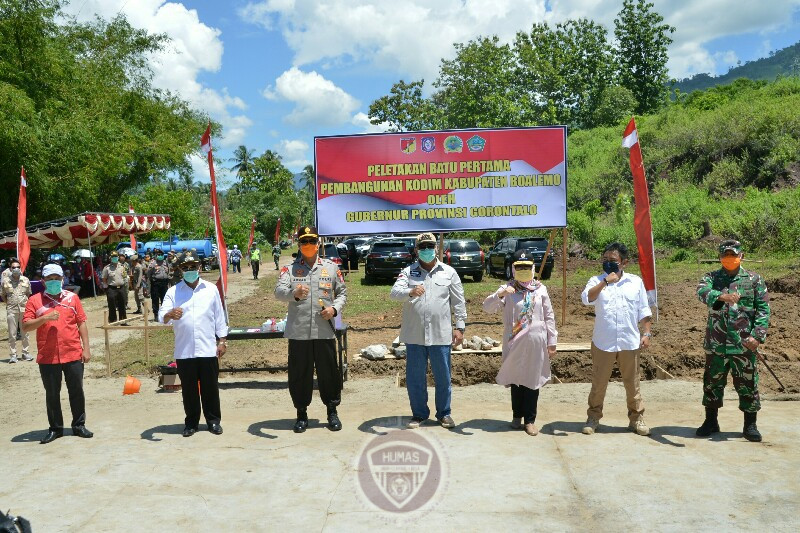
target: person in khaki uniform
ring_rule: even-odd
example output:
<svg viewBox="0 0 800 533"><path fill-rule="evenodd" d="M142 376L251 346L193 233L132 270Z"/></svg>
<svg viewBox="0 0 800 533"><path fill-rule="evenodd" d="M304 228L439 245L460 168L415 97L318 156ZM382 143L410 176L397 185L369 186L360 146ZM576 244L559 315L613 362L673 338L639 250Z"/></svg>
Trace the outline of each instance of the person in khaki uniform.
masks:
<svg viewBox="0 0 800 533"><path fill-rule="evenodd" d="M123 266L119 264L119 258L118 254L115 250L111 255L110 259L111 263L105 266L101 275L102 282L106 285L106 293L109 312L109 321L113 323L119 320L127 319L125 301L123 292L127 292L128 286L127 287L128 280Z"/></svg>
<svg viewBox="0 0 800 533"><path fill-rule="evenodd" d="M125 275L125 281L123 289L123 297L126 311L128 308L128 303L130 286L131 274L131 265L128 260L128 259L124 254L120 254L119 257L120 260L119 263L123 268Z"/></svg>
<svg viewBox="0 0 800 533"><path fill-rule="evenodd" d="M16 363L16 339L18 331L22 331L22 318L28 299L32 295L30 281L21 272L19 260L12 259L10 263L9 275L3 277L0 294L6 303L10 354L9 363ZM26 361L34 360L29 353L29 337L27 332L22 332L22 358Z"/></svg>
<svg viewBox="0 0 800 533"><path fill-rule="evenodd" d="M132 278L134 297L136 305L136 311L132 314L142 314L142 303L144 296L143 292L144 292L145 281L144 268L138 254L134 254L131 258L133 264L132 273Z"/></svg>
<svg viewBox="0 0 800 533"><path fill-rule="evenodd" d="M308 425L307 409L312 399L314 369L316 369L321 400L327 406L328 428L333 431L339 431L342 427L336 408L341 402L342 378L337 363L336 343L333 319L342 311L346 301L346 288L343 277L336 264L318 256L319 242L316 228L308 226L301 228L299 239L300 249L294 262L280 271L279 278L274 294L277 299L288 303L288 316L284 336L288 340L288 378L291 397L297 412L297 420L294 427L296 433L303 433Z"/></svg>

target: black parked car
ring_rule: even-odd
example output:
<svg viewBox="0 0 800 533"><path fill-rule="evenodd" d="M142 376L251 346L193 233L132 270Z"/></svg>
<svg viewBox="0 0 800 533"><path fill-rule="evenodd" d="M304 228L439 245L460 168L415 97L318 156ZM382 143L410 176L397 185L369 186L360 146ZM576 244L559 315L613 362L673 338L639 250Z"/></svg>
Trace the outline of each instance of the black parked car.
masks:
<svg viewBox="0 0 800 533"><path fill-rule="evenodd" d="M535 272L537 276L548 245L547 239L536 237L508 237L500 240L488 254L486 261L487 274L503 276L507 279L511 279L511 268L513 255L517 250L524 249L531 252L534 259ZM549 279L553 269L554 261L552 251L545 260L545 265L542 275L542 279Z"/></svg>
<svg viewBox="0 0 800 533"><path fill-rule="evenodd" d="M481 282L484 271L484 253L477 241L470 239L462 239L460 240L445 240L443 258L444 262L454 268L460 276L469 275L477 282Z"/></svg>
<svg viewBox="0 0 800 533"><path fill-rule="evenodd" d="M402 269L411 264L414 260L405 242L401 240L385 239L373 243L365 259L365 278L370 281L380 278L394 278L400 273Z"/></svg>

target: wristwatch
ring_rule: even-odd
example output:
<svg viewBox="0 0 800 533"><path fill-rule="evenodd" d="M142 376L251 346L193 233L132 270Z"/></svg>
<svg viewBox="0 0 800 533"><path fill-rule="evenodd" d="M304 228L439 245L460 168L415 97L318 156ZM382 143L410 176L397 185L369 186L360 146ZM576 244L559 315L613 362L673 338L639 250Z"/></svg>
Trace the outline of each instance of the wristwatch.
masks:
<svg viewBox="0 0 800 533"><path fill-rule="evenodd" d="M644 333L643 332L642 336L647 337L652 337L652 333L648 332Z"/></svg>

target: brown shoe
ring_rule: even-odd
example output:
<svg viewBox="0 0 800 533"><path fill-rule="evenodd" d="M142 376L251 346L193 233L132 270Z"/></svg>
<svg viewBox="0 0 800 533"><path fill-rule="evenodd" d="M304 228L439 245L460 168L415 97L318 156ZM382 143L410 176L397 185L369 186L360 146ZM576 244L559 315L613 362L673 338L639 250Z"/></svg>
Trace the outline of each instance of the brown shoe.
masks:
<svg viewBox="0 0 800 533"><path fill-rule="evenodd" d="M537 427L532 423L526 423L524 427L526 433L531 436L534 436L538 435L539 431Z"/></svg>

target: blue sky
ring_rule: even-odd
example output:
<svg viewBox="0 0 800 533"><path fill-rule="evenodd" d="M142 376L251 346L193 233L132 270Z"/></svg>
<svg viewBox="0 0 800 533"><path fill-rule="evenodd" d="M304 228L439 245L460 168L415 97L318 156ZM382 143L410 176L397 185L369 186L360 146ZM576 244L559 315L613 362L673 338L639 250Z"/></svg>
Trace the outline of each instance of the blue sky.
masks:
<svg viewBox="0 0 800 533"><path fill-rule="evenodd" d="M368 124L366 116L370 102L387 93L395 81L425 78L428 90L436 77L440 59L453 57L452 43L495 34L504 42L511 42L517 31L528 31L534 22L556 22L585 16L605 25L613 36L613 20L623 1L617 0L315 0L72 0L65 10L80 20L125 13L132 25L171 36L170 51L151 58L156 86L174 91L224 125L223 136L214 136L215 158L224 185L233 179L225 170L234 148L242 143L259 154L268 148L277 151L291 171L298 172L313 160L313 136L381 131L381 127ZM724 73L738 62L756 59L800 40L800 0L775 0L756 2L733 0L654 0L656 10L676 29L670 51L669 73L677 79L701 72ZM208 170L198 156L192 160L198 181L208 181Z"/></svg>

